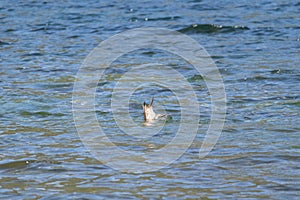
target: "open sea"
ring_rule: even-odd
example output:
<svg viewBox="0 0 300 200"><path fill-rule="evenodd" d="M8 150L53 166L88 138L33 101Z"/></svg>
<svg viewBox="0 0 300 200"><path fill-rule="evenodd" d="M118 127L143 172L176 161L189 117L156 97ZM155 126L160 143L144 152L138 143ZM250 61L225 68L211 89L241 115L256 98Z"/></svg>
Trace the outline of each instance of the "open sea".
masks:
<svg viewBox="0 0 300 200"><path fill-rule="evenodd" d="M55 1L51 0L0 0L0 199L159 199L299 199L300 193L300 2L291 0L215 1L204 0L172 1L144 0L138 1L100 0L96 1L68 0ZM200 119L196 137L182 156L160 169L143 173L126 172L114 169L110 164L98 160L82 140L76 129L72 109L73 86L77 79L77 73L88 54L103 41L119 33L136 28L148 27L169 29L187 35L204 47L216 65L222 77L226 95L226 117L223 130L213 150L204 158L199 158L199 151L211 119L211 98L203 77L194 70L191 65L175 55L155 49L144 49L129 53L115 60L105 72L105 78L99 80L95 94L95 115L100 125L111 141L125 151L145 154L162 148L174 138L179 126L181 109L175 93L158 85L141 85L131 94L129 112L135 124L127 123L128 127L143 123L142 103L155 96L155 105L173 117L165 123L165 128L148 140L135 140L119 129L111 112L110 106L113 90L123 75L141 66L151 66L156 63L176 69L192 86L199 102Z"/></svg>

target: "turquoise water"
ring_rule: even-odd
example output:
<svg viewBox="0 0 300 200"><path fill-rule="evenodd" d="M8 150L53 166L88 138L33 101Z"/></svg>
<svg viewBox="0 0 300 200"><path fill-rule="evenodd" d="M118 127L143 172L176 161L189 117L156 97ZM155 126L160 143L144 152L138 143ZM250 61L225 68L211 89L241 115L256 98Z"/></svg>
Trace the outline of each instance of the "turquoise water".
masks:
<svg viewBox="0 0 300 200"><path fill-rule="evenodd" d="M300 3L293 1L221 1L142 1L138 2L102 1L4 1L0 1L0 60L0 147L0 199L118 199L122 198L137 199L183 199L187 198L220 199L298 199L300 187L299 167L300 131L300 70L299 66L300 56ZM207 50L219 69L225 84L227 100L227 114L224 128L216 146L204 159L199 160L198 152L209 123L210 115L210 99L203 78L190 69L189 65L169 54L154 50L145 50L124 56L114 63L108 84L99 83L96 96L96 113L100 124L110 133L109 137L123 148L139 151L147 151L147 143L141 144L136 148L135 143L115 129L115 124L108 107L111 90L121 74L135 66L155 62L166 64L178 69L193 85L199 97L201 112L201 126L192 146L175 162L158 171L139 174L124 173L114 170L95 159L82 142L77 134L72 113L72 93L77 71L90 51L102 41L117 33L137 27L161 27L179 31L193 38ZM167 123L167 129L177 131L180 109L172 91L153 86L150 90L139 89L132 95L130 110L133 119L138 122L143 121L139 103L155 95L157 102L165 103L167 112L172 113L173 121ZM173 135L156 135L154 140L159 147L171 139Z"/></svg>

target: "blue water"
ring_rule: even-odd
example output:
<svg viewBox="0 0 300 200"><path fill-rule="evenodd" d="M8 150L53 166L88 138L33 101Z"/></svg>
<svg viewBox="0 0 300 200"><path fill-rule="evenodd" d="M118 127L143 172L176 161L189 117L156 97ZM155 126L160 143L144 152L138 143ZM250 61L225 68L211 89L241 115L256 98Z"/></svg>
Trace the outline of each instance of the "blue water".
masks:
<svg viewBox="0 0 300 200"><path fill-rule="evenodd" d="M0 5L0 142L0 199L118 199L122 198L137 199L184 199L189 198L200 199L298 199L300 187L300 159L299 155L300 143L300 67L300 3L296 1L228 1L138 1L15 1L1 0ZM99 106L108 104L109 96L103 90L114 86L119 70L155 61L179 68L195 87L201 100L201 126L194 142L184 155L175 162L158 171L139 174L123 173L110 168L93 157L77 135L72 113L72 92L76 74L85 58L94 47L111 36L129 29L142 27L160 27L181 32L193 38L206 49L216 64L223 78L227 97L227 114L224 128L216 147L203 159L199 161L198 152L210 119L210 100L205 84L199 75L191 73L185 63L172 60L172 56L157 51L143 52L135 57L133 54L113 64L117 71L112 73L110 83L103 88L100 83L96 95ZM142 121L139 103L149 97L145 94L155 95L158 102L166 102L167 106L166 110L174 116L173 122L168 123L169 130L176 130L179 107L172 92L153 87L159 91L135 92L132 98L131 110L135 121ZM134 143L123 134L114 135L115 125L108 109L103 113L100 108L96 112L100 124L112 133L109 137L124 148L135 150ZM170 139L171 135L156 135L155 142L162 143ZM148 144L139 144L145 152Z"/></svg>

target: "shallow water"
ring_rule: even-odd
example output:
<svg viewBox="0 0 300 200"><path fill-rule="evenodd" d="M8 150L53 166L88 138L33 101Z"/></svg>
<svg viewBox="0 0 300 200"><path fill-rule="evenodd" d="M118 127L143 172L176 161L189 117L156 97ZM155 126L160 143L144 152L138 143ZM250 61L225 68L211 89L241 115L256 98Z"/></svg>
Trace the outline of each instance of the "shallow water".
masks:
<svg viewBox="0 0 300 200"><path fill-rule="evenodd" d="M157 198L172 199L196 198L211 199L238 198L259 199L298 199L300 187L299 151L300 117L300 67L300 28L299 23L300 3L293 1L225 1L220 2L202 1L175 2L171 1L112 2L108 1L66 1L62 2L46 1L5 1L0 1L0 47L1 51L0 90L0 199L104 199L108 198L151 199ZM137 66L154 62L174 67L184 75L194 87L199 99L201 112L200 127L192 146L178 160L162 169L153 172L137 174L125 173L112 169L95 159L84 145L77 134L72 113L72 91L77 72L84 58L102 41L115 34L130 29L140 27L163 27L186 34L204 46L220 70L225 84L227 100L227 114L224 128L216 146L204 159L199 160L198 152L210 120L210 98L202 77L195 73L187 63L169 54L155 50L146 50L132 53L118 59L106 73L108 82L98 84L96 96L96 114L99 122L109 134L109 138L124 149L140 152L150 151L148 141L133 141L117 129L109 107L111 91L121 74ZM130 100L130 114L136 123L143 123L140 103L154 95L158 106L172 115L173 119L166 123L166 131L170 134L156 134L151 141L151 148L160 148L173 138L180 119L180 108L174 94L169 90L153 85L147 88L138 88L133 94Z"/></svg>

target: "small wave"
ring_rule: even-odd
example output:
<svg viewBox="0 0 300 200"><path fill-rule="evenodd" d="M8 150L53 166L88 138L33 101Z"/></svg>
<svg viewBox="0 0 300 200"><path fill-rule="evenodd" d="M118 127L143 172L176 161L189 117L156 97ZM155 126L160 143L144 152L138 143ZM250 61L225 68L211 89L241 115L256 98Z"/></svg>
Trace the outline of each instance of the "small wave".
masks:
<svg viewBox="0 0 300 200"><path fill-rule="evenodd" d="M0 41L0 46L6 45L10 45L9 44L8 42Z"/></svg>
<svg viewBox="0 0 300 200"><path fill-rule="evenodd" d="M177 16L174 16L170 17L164 17L150 18L146 18L148 22L149 21L168 21L180 19L182 17Z"/></svg>
<svg viewBox="0 0 300 200"><path fill-rule="evenodd" d="M193 34L201 34L217 33L227 33L244 30L249 30L249 28L245 26L226 26L211 24L194 24L184 28L177 30L182 33Z"/></svg>
<svg viewBox="0 0 300 200"><path fill-rule="evenodd" d="M52 113L44 111L28 112L30 111L23 111L19 114L21 114L21 116L26 117L34 116L39 117L57 116L58 117L64 116L64 114L62 113Z"/></svg>
<svg viewBox="0 0 300 200"><path fill-rule="evenodd" d="M42 56L45 54L37 52L33 52L31 53L27 53L22 55L22 57L27 57L34 56L32 57L38 56Z"/></svg>
<svg viewBox="0 0 300 200"><path fill-rule="evenodd" d="M149 17L143 18L134 17L130 18L131 23L132 22L137 21L175 21L181 18L180 16L173 16L171 17L164 17L148 18Z"/></svg>

